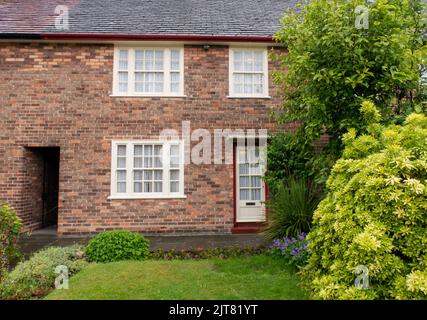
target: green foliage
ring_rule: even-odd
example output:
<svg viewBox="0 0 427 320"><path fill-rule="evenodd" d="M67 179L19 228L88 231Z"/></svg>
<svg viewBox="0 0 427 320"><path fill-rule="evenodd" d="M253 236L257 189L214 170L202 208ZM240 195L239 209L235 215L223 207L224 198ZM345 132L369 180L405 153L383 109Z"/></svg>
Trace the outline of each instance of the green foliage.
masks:
<svg viewBox="0 0 427 320"><path fill-rule="evenodd" d="M326 153L322 153L315 150L312 143L304 137L299 134L288 132L271 134L267 148L268 168L265 176L265 180L272 192L275 192L276 186L280 186L282 182L290 176L311 181L315 183L319 188L323 188L332 166L337 158Z"/></svg>
<svg viewBox="0 0 427 320"><path fill-rule="evenodd" d="M20 220L17 216L13 208L6 204L0 202L0 282L2 278L4 273L8 271L11 261L19 256L19 251L17 245L17 243L22 225Z"/></svg>
<svg viewBox="0 0 427 320"><path fill-rule="evenodd" d="M263 234L268 240L272 240L292 236L296 236L302 233L310 230L313 212L318 204L319 195L307 180L290 177L277 184L274 192L272 192L271 197L267 204L269 211L268 226L263 230Z"/></svg>
<svg viewBox="0 0 427 320"><path fill-rule="evenodd" d="M293 175L300 178L306 178L310 175L307 166L307 164L312 156L313 152L312 148L308 145L307 145L305 140L299 140L297 136L294 133L288 132L286 133L279 133L271 136L267 147L268 167L266 174L266 180L270 187L274 187L276 183L281 181L290 175Z"/></svg>
<svg viewBox="0 0 427 320"><path fill-rule="evenodd" d="M225 259L246 256L250 256L264 253L266 249L262 246L257 247L248 247L244 248L236 247L212 248L201 248L181 250L168 250L158 249L150 253L150 258L158 260L184 260L191 259L189 260L207 259L214 258Z"/></svg>
<svg viewBox="0 0 427 320"><path fill-rule="evenodd" d="M144 238L143 235L123 230L115 230L100 233L90 240L85 250L85 254L87 255L89 261L104 263L125 260L143 260L147 258L149 254L149 241Z"/></svg>
<svg viewBox="0 0 427 320"><path fill-rule="evenodd" d="M54 288L55 278L59 275L55 273L55 268L60 265L68 266L69 276L76 273L85 267L87 264L83 257L82 247L78 246L72 246L70 247L51 247L35 253L26 261L20 262L15 269L6 275L3 282L0 283L0 299L25 299L34 298L45 295Z"/></svg>
<svg viewBox="0 0 427 320"><path fill-rule="evenodd" d="M361 129L364 125L359 107L363 100L370 99L379 107L381 114L389 118L415 110L420 110L420 104L423 98L420 92L420 66L426 63L427 45L423 43L422 34L426 27L421 0L378 0L369 5L369 29L359 29L355 27L356 16L355 9L358 5L368 6L365 0L312 0L308 3L288 10L281 21L281 28L276 34L277 41L285 45L289 51L277 56L283 67L274 73L274 80L283 90L283 111L278 115L281 122L297 121L301 123L299 133L309 141L313 141L325 132L331 137L331 153L339 154L342 148L339 137L350 128Z"/></svg>
<svg viewBox="0 0 427 320"><path fill-rule="evenodd" d="M394 125L383 127L369 119L373 111L371 104L366 102L363 109L365 113L364 121L368 121L366 133L358 136L355 130L350 130L344 137L345 149L342 157L334 166L327 184L329 191L328 195L319 205L313 216L313 228L308 237L310 243L309 248L311 253L309 263L302 273L306 287L316 298L329 299L427 299L427 116L420 114L410 114L402 126ZM369 289L363 291L354 287L355 269L359 265L365 265L369 271Z"/></svg>

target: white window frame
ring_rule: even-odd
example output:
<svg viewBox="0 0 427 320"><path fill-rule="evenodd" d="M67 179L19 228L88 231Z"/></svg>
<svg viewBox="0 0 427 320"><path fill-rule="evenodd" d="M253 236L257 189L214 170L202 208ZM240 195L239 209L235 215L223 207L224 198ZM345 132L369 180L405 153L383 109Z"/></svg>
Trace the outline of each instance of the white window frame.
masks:
<svg viewBox="0 0 427 320"><path fill-rule="evenodd" d="M229 94L228 98L271 98L269 95L269 80L268 59L268 55L267 48L251 48L233 47L229 47ZM234 57L235 51L245 51L252 52L257 51L263 53L263 92L260 94L256 94L234 93L234 78L233 76L235 72L234 67Z"/></svg>
<svg viewBox="0 0 427 320"><path fill-rule="evenodd" d="M113 81L112 96L115 97L185 97L184 92L184 50L183 46L167 47L125 46L115 45L114 50L113 75ZM163 92L135 92L135 50L160 50L164 51L163 69L164 75L163 82L164 80L163 88L164 88ZM171 50L178 50L180 54L180 88L179 92L171 92L171 80L170 82L171 73L175 72L170 70L171 58ZM128 92L119 92L119 54L120 50L128 50Z"/></svg>
<svg viewBox="0 0 427 320"><path fill-rule="evenodd" d="M151 199L186 198L184 191L184 144L182 140L112 140L111 151L111 193L108 199ZM162 181L163 183L162 192L138 193L133 192L133 172L134 168L133 164L134 156L133 158L134 145L143 145L146 144L162 144L163 177ZM117 167L117 148L122 145L126 145L126 193L121 193L117 192L117 176L116 171L122 169ZM172 168L170 165L170 146L179 144L180 160L179 168ZM170 170L175 170L173 169L179 170L179 192L170 192Z"/></svg>

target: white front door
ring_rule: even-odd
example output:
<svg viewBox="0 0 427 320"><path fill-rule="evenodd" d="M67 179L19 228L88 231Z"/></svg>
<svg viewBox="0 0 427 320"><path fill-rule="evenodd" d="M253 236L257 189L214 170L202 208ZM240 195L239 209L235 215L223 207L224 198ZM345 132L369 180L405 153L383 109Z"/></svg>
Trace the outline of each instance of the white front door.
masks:
<svg viewBox="0 0 427 320"><path fill-rule="evenodd" d="M236 222L260 222L265 221L265 208L264 204L265 198L265 186L262 177L264 173L264 168L263 161L260 161L260 147L255 147L237 146L236 151L236 218Z"/></svg>

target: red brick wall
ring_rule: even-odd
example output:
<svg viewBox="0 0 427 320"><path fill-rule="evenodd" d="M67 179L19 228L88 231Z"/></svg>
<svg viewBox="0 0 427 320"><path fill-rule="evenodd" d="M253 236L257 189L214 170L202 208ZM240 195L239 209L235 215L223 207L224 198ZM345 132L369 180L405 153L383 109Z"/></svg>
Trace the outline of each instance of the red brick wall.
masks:
<svg viewBox="0 0 427 320"><path fill-rule="evenodd" d="M182 120L190 120L192 129L205 128L212 132L216 128L266 128L271 130L274 126L268 121L269 111L281 102L269 80L272 99L228 99L228 46L213 46L206 51L200 46L185 46L185 98L124 98L110 97L112 87L113 45L65 44L2 44L0 47L0 198L11 203L29 228L38 227L32 218L37 219L37 197L28 190L29 180L37 174L28 166L29 156L25 146L57 146L61 147L60 162L59 210L58 233L63 234L91 233L108 229L119 228L145 232L194 233L229 233L233 225L233 165L186 165L185 170L185 199L159 200L107 200L110 192L111 139L143 139L156 138L161 130L168 128L180 130Z"/></svg>

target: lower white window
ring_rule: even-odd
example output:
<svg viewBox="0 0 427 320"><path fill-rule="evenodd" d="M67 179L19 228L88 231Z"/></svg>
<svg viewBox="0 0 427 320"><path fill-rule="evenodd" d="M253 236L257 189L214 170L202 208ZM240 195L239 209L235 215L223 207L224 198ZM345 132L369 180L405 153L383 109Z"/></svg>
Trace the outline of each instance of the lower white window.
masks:
<svg viewBox="0 0 427 320"><path fill-rule="evenodd" d="M184 197L184 163L183 159L184 149L181 141L162 141L156 140L150 141L129 140L131 141L115 140L112 143L112 155L111 194L110 198L117 198L121 199L130 198L180 198Z"/></svg>

